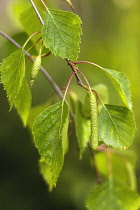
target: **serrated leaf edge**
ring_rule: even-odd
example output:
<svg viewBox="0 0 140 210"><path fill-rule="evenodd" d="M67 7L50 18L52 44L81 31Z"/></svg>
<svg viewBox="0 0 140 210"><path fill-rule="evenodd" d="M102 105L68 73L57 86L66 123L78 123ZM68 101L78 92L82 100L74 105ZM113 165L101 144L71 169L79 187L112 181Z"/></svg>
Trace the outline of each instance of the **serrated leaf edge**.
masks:
<svg viewBox="0 0 140 210"><path fill-rule="evenodd" d="M128 101L126 95L120 82L118 82L117 78L113 76L113 75L108 72L108 70L115 71L113 72L118 72L118 71L110 69L102 68L103 72L104 71L111 81L113 85L116 90L116 91L119 95L123 102L127 107L128 108L131 110L132 110L132 97L130 87L130 82L126 75L124 74L126 73L120 72L118 73L120 73L122 74L127 81L129 90L129 93L131 105ZM117 90L115 86L113 81L112 81L111 77L113 77L114 80L115 78L115 80L119 85L122 93L124 97L124 99Z"/></svg>
<svg viewBox="0 0 140 210"><path fill-rule="evenodd" d="M57 24L55 24L55 21L53 19L54 19L50 11L55 11L66 12L76 16L79 20L79 24L82 24L82 22L79 16L71 12L64 11L60 10L52 9L47 8L47 11L51 17L54 23L55 27L56 25L57 30L60 31L58 27L57 28ZM58 56L64 59L65 58L67 57L65 57L61 55L61 56L56 53L55 52L52 47L49 46L50 47L47 46L45 46L49 48L48 49L52 51L55 56ZM81 42L81 38L80 38L82 34L82 29L83 28L79 27L80 30L78 34L80 35L78 35L79 39L79 40L78 44L79 46ZM75 59L76 61L78 59L78 55L80 52L80 47L78 46L77 55ZM68 49L69 47L67 45L60 32L59 32L60 36L66 45ZM68 57L67 59L69 59Z"/></svg>
<svg viewBox="0 0 140 210"><path fill-rule="evenodd" d="M109 113L109 112L104 104L103 106L106 111L114 126L117 131L117 132L120 138L120 136L118 130L112 118ZM123 150L128 149L125 147L121 147L113 146L110 144L108 144L105 142L107 145L113 147L114 149L118 149ZM131 111L128 107L124 107L127 108L132 114L135 126L134 130L136 130L136 126L134 114L132 110ZM131 145L135 135L135 132L132 137L132 140L130 145L129 146ZM100 138L99 140L101 141Z"/></svg>

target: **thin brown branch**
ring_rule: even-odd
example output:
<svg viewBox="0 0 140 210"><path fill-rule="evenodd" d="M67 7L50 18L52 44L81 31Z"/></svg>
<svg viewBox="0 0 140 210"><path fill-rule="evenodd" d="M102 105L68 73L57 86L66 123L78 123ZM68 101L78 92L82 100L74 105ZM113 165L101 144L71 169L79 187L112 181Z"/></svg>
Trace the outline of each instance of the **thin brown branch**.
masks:
<svg viewBox="0 0 140 210"><path fill-rule="evenodd" d="M75 74L76 80L77 80L77 84L83 87L83 85L82 81L77 73L77 72L73 63L70 61L66 59L66 60L68 64L71 68L72 70Z"/></svg>

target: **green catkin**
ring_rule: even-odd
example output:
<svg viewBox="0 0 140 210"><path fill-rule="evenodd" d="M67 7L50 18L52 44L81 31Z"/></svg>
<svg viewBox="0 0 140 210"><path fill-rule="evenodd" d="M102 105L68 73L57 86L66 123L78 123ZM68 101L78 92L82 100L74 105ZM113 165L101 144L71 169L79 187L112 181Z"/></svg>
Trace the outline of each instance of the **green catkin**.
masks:
<svg viewBox="0 0 140 210"><path fill-rule="evenodd" d="M97 150L98 146L98 111L96 98L93 92L91 90L90 93L90 100L91 116L91 143L92 149Z"/></svg>
<svg viewBox="0 0 140 210"><path fill-rule="evenodd" d="M34 83L35 79L37 76L40 69L41 63L41 55L38 55L34 60L33 67L31 73L31 80L29 85L31 88Z"/></svg>

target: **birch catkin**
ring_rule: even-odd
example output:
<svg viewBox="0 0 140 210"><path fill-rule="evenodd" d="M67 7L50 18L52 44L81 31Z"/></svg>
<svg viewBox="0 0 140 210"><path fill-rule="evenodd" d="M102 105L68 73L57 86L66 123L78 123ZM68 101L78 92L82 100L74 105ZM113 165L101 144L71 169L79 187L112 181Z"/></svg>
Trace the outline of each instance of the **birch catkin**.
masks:
<svg viewBox="0 0 140 210"><path fill-rule="evenodd" d="M38 55L34 60L33 67L31 73L31 78L30 85L28 86L32 87L33 83L34 83L35 79L37 76L40 69L41 63L41 55Z"/></svg>
<svg viewBox="0 0 140 210"><path fill-rule="evenodd" d="M93 92L91 90L90 93L90 100L91 116L91 144L93 149L96 150L98 147L98 111L96 98Z"/></svg>

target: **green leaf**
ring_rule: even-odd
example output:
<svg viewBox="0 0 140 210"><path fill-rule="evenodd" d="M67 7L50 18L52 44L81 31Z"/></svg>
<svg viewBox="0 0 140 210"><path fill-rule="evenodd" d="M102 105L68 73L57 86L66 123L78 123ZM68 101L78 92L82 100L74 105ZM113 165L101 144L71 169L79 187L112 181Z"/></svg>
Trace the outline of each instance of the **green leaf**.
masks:
<svg viewBox="0 0 140 210"><path fill-rule="evenodd" d="M76 130L76 134L78 141L78 143L80 151L80 160L82 157L82 155L84 151L87 146L87 144L89 140L91 131L90 130L90 120L85 118L85 116L84 118L81 111L83 104L79 101L78 100L76 104L75 115L75 122Z"/></svg>
<svg viewBox="0 0 140 210"><path fill-rule="evenodd" d="M29 36L38 31L41 31L42 30L42 26L33 8L31 8L33 7L29 8L22 13L20 17L20 21L23 26L25 31L28 35ZM37 34L31 38L32 42L35 43L41 36L41 34ZM40 43L34 46L37 48L38 50L40 47ZM40 11L39 11L42 17L44 18L44 13L43 13Z"/></svg>
<svg viewBox="0 0 140 210"><path fill-rule="evenodd" d="M96 150L98 147L98 112L96 98L93 92L91 90L90 93L90 104L91 118L90 123L91 121L91 145L94 150Z"/></svg>
<svg viewBox="0 0 140 210"><path fill-rule="evenodd" d="M101 83L100 83L96 85L91 88L96 91L100 96L105 104L109 103L109 95L108 88L105 84Z"/></svg>
<svg viewBox="0 0 140 210"><path fill-rule="evenodd" d="M21 25L19 19L20 19L20 15L29 7L30 7L30 2L26 1L26 2L23 0L19 0L21 1L15 1L13 5L13 2L9 2L10 11L8 11L12 13L10 15L12 19L12 23L13 22L15 26L19 26L21 29Z"/></svg>
<svg viewBox="0 0 140 210"><path fill-rule="evenodd" d="M33 123L36 117L47 108L50 106L52 101L50 100L49 99L46 103L36 106L32 107L30 111L28 119L27 126L32 130Z"/></svg>
<svg viewBox="0 0 140 210"><path fill-rule="evenodd" d="M10 110L12 109L13 105L18 94L20 90L23 80L23 79L25 75L25 55L22 49L19 49L13 53L3 61L0 67L1 77L1 82L2 82L7 93L8 98L10 103Z"/></svg>
<svg viewBox="0 0 140 210"><path fill-rule="evenodd" d="M49 168L49 166L48 168L45 162L45 158L44 160L43 158L39 160L39 164L40 172L47 184L48 182L49 186L49 190L52 191L53 187L53 183L52 174Z"/></svg>
<svg viewBox="0 0 140 210"><path fill-rule="evenodd" d="M23 122L24 126L26 126L28 117L29 115L30 110L31 106L31 100L32 98L30 89L25 79L24 78L22 85L18 94L14 103L14 105L16 108L19 114L20 115Z"/></svg>
<svg viewBox="0 0 140 210"><path fill-rule="evenodd" d="M109 102L109 94L108 87L104 84L100 83L92 87L92 90L94 90L99 94L101 98L104 103L104 104L108 104ZM103 105L102 104L99 99L98 102L98 111L100 112Z"/></svg>
<svg viewBox="0 0 140 210"><path fill-rule="evenodd" d="M77 94L71 91L69 91L69 105L71 109L71 110L75 115L75 111L77 102Z"/></svg>
<svg viewBox="0 0 140 210"><path fill-rule="evenodd" d="M140 205L140 198L138 194L134 191L131 190L128 186L117 180L111 179L109 179L104 183L98 186L90 193L86 202L86 207L90 210L95 210L93 209L100 210L137 210Z"/></svg>
<svg viewBox="0 0 140 210"><path fill-rule="evenodd" d="M134 152L128 150L126 151L119 151L114 150L110 151L110 162L111 160L113 178L120 180L122 182L127 185L131 187L132 190L136 190L136 178L135 171L136 159L135 155L136 156ZM108 157L106 152L100 152L95 154L95 161L98 172L106 178L110 177L109 176L108 164Z"/></svg>
<svg viewBox="0 0 140 210"><path fill-rule="evenodd" d="M104 105L102 109L99 116L98 126L99 128L99 139L104 142L108 145L110 145L115 148L121 149L125 149L129 147L132 143L133 137L134 139L135 127L135 122L133 112L126 107L121 106L109 105Z"/></svg>
<svg viewBox="0 0 140 210"><path fill-rule="evenodd" d="M76 61L78 57L80 40L81 30L81 25L80 27L81 22L80 18L76 15L70 12L61 11L52 9L47 9L47 10L42 31L42 36L44 45L51 50L54 55L69 59L69 60Z"/></svg>
<svg viewBox="0 0 140 210"><path fill-rule="evenodd" d="M91 117L91 113L90 100L90 96L89 91L88 91L85 97L83 105L81 110L83 115L85 118L90 119Z"/></svg>
<svg viewBox="0 0 140 210"><path fill-rule="evenodd" d="M107 75L110 79L116 90L120 96L125 105L130 109L132 109L131 93L130 88L130 84L128 79L124 74L124 73L113 70L102 68L102 69Z"/></svg>
<svg viewBox="0 0 140 210"><path fill-rule="evenodd" d="M34 122L33 127L33 133L35 141L36 146L38 149L42 159L43 158L44 158L45 164L52 174L52 182L48 184L51 186L55 186L64 162L65 145L67 141L68 118L68 107L66 103L59 102L59 103L53 105L45 110L40 114L37 116Z"/></svg>

